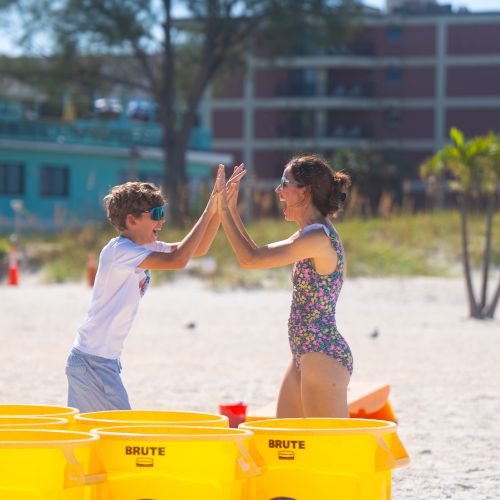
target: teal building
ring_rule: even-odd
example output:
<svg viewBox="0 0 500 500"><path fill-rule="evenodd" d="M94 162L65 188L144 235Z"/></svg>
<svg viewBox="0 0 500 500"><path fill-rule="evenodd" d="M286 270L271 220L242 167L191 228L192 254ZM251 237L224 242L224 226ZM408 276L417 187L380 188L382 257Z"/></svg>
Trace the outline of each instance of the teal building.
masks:
<svg viewBox="0 0 500 500"><path fill-rule="evenodd" d="M81 226L87 222L105 220L102 198L112 186L130 180L140 180L163 184L163 151L160 147L162 130L158 123L142 123L131 120L104 121L96 120L78 120L70 122L29 121L15 115L15 107L2 108L0 104L0 232L5 233L27 230L55 230L72 225ZM195 128L192 134L190 148L187 154L187 170L190 187L191 203L196 207L211 184L215 166L219 163L231 163L232 157L211 151L211 137L207 130Z"/></svg>

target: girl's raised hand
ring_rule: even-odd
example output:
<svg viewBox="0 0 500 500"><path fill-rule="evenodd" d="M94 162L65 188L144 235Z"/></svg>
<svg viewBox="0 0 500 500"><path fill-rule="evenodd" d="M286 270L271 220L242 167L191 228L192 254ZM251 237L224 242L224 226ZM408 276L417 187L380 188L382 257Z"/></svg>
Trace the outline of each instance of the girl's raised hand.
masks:
<svg viewBox="0 0 500 500"><path fill-rule="evenodd" d="M229 209L234 210L237 208L237 201L239 189L239 185L241 180L246 173L246 169L243 163L238 166L234 167L233 173L230 178L226 183L227 203Z"/></svg>

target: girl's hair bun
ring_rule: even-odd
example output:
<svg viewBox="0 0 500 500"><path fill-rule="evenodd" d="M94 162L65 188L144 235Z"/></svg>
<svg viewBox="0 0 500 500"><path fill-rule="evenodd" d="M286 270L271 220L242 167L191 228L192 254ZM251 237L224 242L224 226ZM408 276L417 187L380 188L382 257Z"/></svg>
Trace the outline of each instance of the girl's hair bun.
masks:
<svg viewBox="0 0 500 500"><path fill-rule="evenodd" d="M321 212L323 216L334 215L341 209L347 198L347 190L351 184L351 180L350 176L343 172L334 172L327 161L320 157L315 155L304 155L292 159L288 164L291 168L292 174L295 180L303 186L309 186L311 190L312 200L315 207Z"/></svg>

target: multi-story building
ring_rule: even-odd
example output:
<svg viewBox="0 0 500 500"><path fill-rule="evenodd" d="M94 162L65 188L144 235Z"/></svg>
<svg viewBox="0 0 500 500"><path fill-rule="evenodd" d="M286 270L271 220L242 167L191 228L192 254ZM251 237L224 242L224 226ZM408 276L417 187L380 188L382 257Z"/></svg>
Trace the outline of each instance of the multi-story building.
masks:
<svg viewBox="0 0 500 500"><path fill-rule="evenodd" d="M300 152L317 152L329 157L340 148L368 148L373 151L393 151L407 167L408 178L416 178L419 164L447 141L449 128L456 125L468 136L500 130L500 12L469 13L438 9L433 14L431 9L423 13L366 15L361 31L350 43L329 53L299 55L295 57L270 61L251 55L247 59L246 72L213 87L204 101L204 125L212 131L214 149L232 154L237 162L244 161L257 183L264 185L281 176L283 164L290 155Z"/></svg>
<svg viewBox="0 0 500 500"><path fill-rule="evenodd" d="M162 184L164 173L163 151L161 145L163 132L159 123L144 123L127 119L56 121L27 119L20 103L0 102L0 233L62 228L69 225L80 226L88 222L105 220L102 198L112 186L130 180L138 179ZM211 151L211 136L208 130L196 127L192 132L189 150L186 156L192 206L198 210L205 200L211 186L215 166L220 162L231 162L231 156Z"/></svg>

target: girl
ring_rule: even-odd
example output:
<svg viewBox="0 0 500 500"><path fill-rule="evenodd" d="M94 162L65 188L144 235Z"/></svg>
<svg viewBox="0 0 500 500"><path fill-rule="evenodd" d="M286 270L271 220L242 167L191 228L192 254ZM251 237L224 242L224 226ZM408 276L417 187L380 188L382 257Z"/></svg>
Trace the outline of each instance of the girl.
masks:
<svg viewBox="0 0 500 500"><path fill-rule="evenodd" d="M225 232L241 267L245 269L269 268L294 263L292 279L293 283L293 293L288 328L292 359L283 379L277 403L277 417L348 417L347 398L347 388L352 371L352 355L348 345L337 329L335 318L335 307L344 279L344 251L339 235L329 219L330 215L335 216L344 204L351 181L348 175L340 172L334 172L326 161L316 156L298 156L288 162L276 192L285 206L283 215L287 221L294 221L300 229L285 240L258 247L247 233L237 211L237 197L239 181L231 183L227 193L223 178L219 179L217 190L219 215Z"/></svg>

